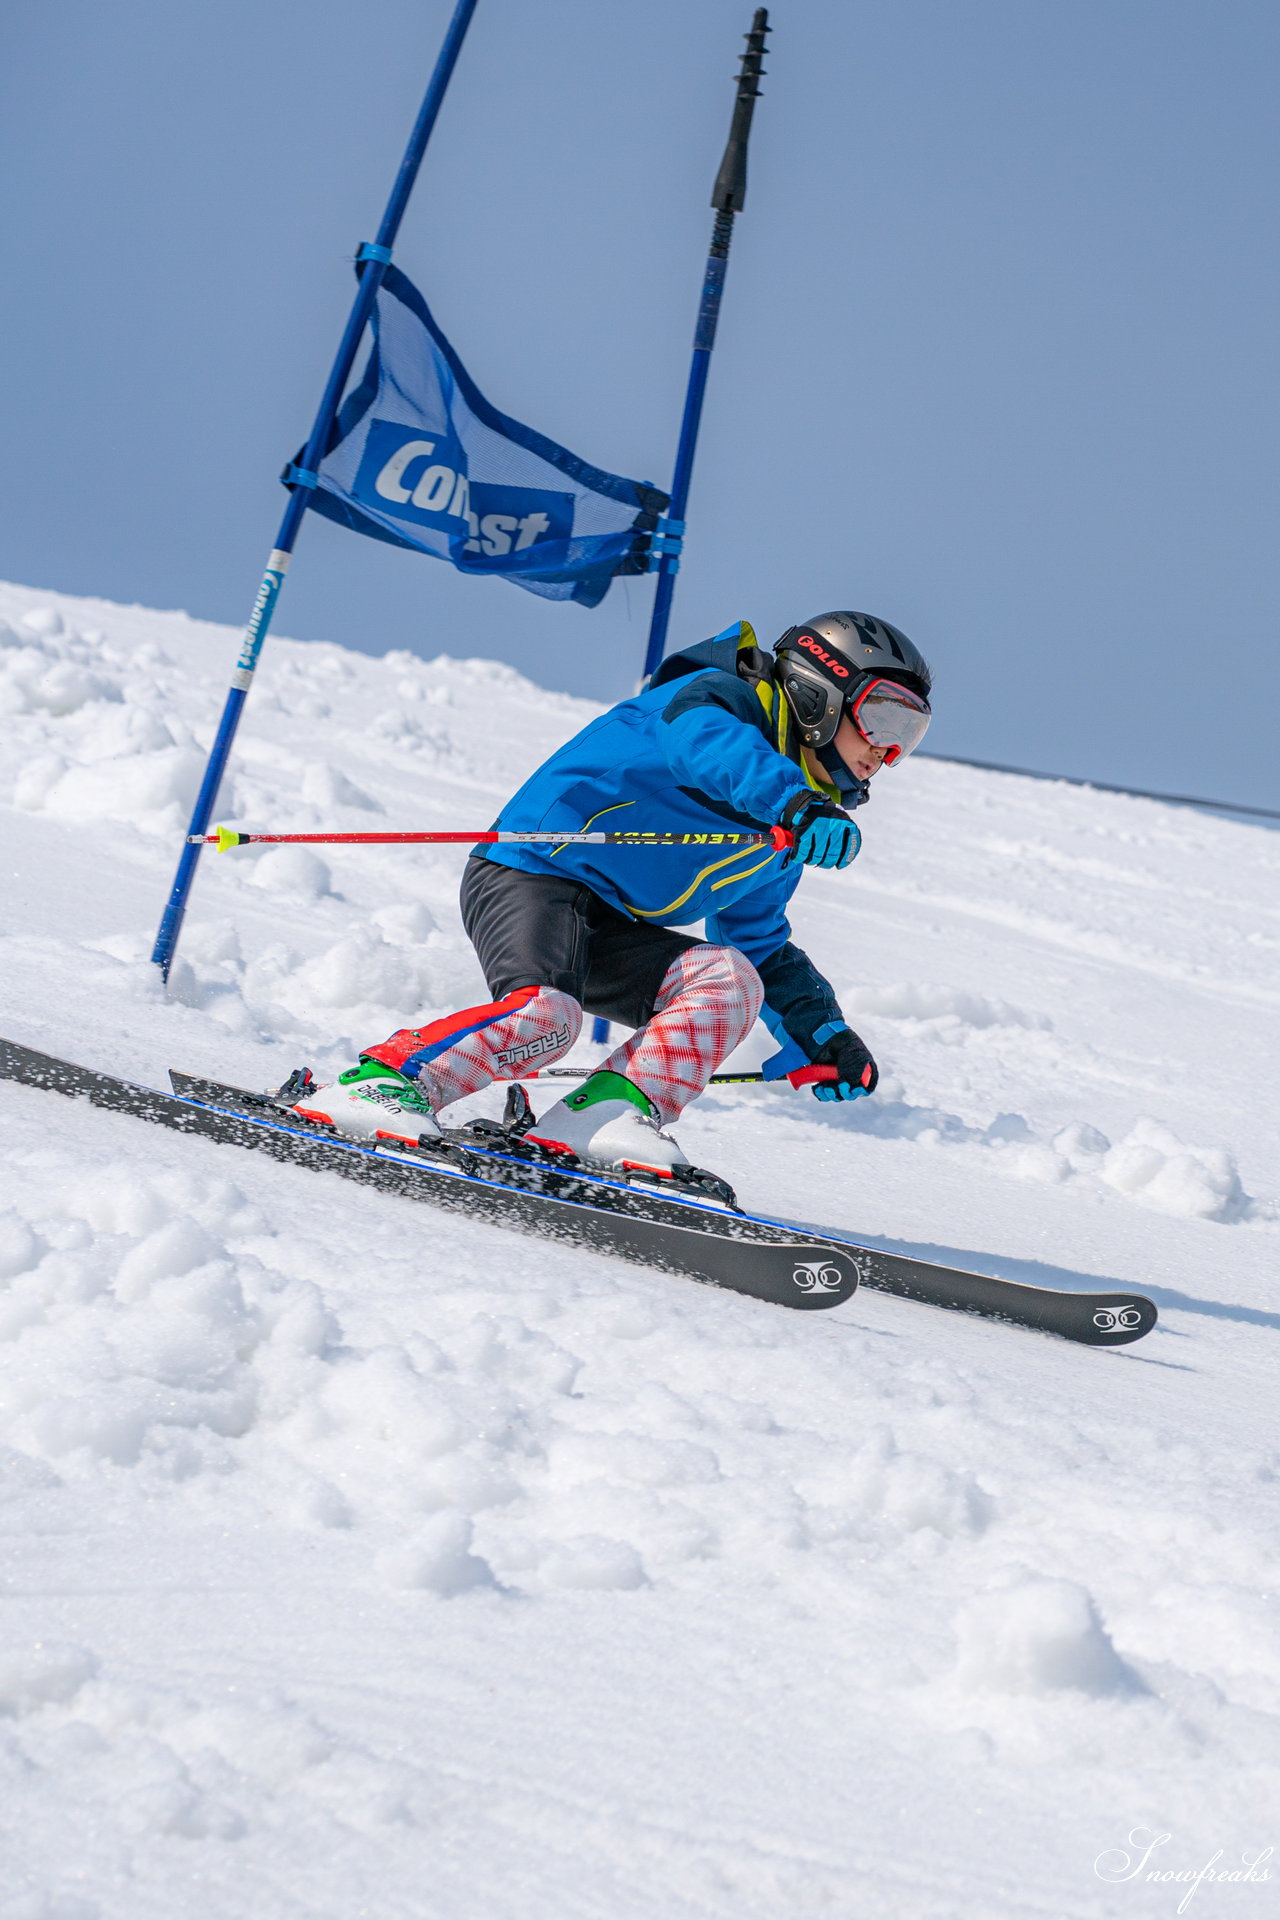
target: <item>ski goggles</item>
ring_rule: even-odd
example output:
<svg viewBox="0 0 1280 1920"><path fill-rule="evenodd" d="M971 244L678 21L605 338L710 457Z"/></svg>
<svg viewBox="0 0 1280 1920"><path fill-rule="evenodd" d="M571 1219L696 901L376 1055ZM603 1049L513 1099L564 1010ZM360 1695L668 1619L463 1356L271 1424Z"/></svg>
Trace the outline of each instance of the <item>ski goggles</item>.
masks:
<svg viewBox="0 0 1280 1920"><path fill-rule="evenodd" d="M927 701L895 682L879 678L872 678L845 702L845 710L867 743L884 750L884 764L890 765L909 754L918 746L929 726L931 714Z"/></svg>

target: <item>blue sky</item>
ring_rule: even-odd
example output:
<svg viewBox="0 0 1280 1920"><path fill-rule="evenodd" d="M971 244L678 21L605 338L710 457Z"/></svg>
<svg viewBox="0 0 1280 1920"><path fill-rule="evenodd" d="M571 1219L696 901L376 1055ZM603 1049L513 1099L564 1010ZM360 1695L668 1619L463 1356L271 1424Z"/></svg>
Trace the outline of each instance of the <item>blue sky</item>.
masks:
<svg viewBox="0 0 1280 1920"><path fill-rule="evenodd" d="M671 644L686 644L745 614L766 638L823 607L856 605L896 621L924 646L937 667L936 749L1031 767L1280 806L1277 712L1277 122L1274 95L1280 12L1254 0L1077 0L1069 9L1018 0L781 0L753 140L748 204L737 228L698 461ZM7 446L0 517L0 575L242 623L281 512L278 468L304 436L349 302L353 249L373 232L450 9L436 0L224 0L216 7L71 0L11 20L0 94ZM710 218L707 200L730 114L746 1L481 0L397 251L490 400L604 467L668 483ZM551 605L310 519L279 607L279 630L369 648L495 655L545 683L609 697L631 690L643 651L652 582L619 583L598 611Z"/></svg>

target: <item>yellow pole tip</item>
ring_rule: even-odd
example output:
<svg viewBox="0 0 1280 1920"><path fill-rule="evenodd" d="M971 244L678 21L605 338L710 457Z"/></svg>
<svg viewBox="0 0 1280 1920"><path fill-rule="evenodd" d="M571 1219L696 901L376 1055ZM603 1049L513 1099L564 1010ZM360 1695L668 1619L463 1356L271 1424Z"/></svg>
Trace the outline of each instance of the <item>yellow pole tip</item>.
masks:
<svg viewBox="0 0 1280 1920"><path fill-rule="evenodd" d="M217 848L220 852L228 850L242 843L244 836L233 830L221 826L216 829L215 836Z"/></svg>

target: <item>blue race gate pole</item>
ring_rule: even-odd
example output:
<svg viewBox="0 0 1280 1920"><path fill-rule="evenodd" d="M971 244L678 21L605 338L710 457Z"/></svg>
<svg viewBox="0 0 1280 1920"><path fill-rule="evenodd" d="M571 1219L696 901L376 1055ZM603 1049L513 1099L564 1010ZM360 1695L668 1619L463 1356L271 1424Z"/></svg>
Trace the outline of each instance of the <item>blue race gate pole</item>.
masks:
<svg viewBox="0 0 1280 1920"><path fill-rule="evenodd" d="M392 248L477 1L458 0L374 243L363 243L357 255L359 279L356 295L300 464L289 469L290 498L255 601L188 830L188 835L150 957L167 981L201 850L189 837L207 833L236 731L283 581L328 442L336 413L392 252Z"/></svg>
<svg viewBox="0 0 1280 1920"><path fill-rule="evenodd" d="M664 653L710 358L714 344L735 215L745 205L747 149L768 29L767 8L756 8L742 63L730 133L710 202L717 213L705 272L667 519L660 525L651 547L658 555L658 575L644 667L645 682L658 667Z"/></svg>
<svg viewBox="0 0 1280 1920"><path fill-rule="evenodd" d="M729 137L713 189L711 204L716 213L710 250L706 265L668 513L650 542L658 573L642 679L645 685L663 658L684 530L687 504L710 358L715 337L735 214L745 204L747 147L768 29L767 8L756 8L737 84L737 95ZM599 1045L609 1043L609 1022L597 1016L593 1021L592 1040Z"/></svg>

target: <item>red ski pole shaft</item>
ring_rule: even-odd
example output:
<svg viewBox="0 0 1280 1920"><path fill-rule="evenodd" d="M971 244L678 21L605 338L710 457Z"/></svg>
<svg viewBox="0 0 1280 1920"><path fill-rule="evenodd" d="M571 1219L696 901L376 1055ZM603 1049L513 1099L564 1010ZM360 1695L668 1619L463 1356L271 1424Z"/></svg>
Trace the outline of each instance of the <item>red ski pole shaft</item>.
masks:
<svg viewBox="0 0 1280 1920"><path fill-rule="evenodd" d="M189 843L214 845L221 851L248 844L370 845L423 844L612 844L637 847L670 846L769 845L779 851L794 846L794 834L778 826L763 832L738 833L644 832L574 832L546 830L524 832L488 830L476 831L380 832L293 834L246 833L220 826L214 833L189 836Z"/></svg>

